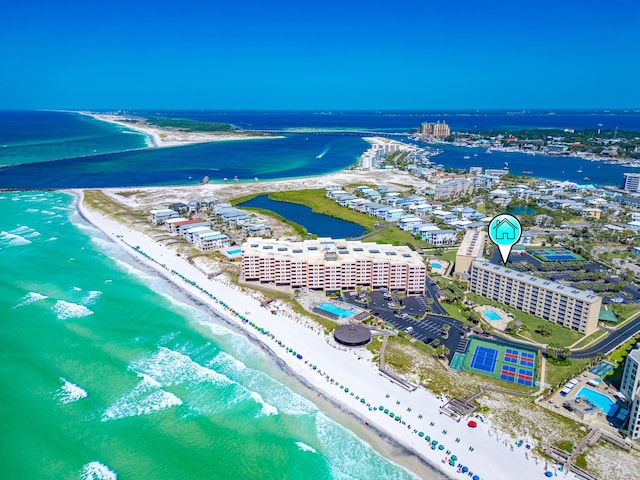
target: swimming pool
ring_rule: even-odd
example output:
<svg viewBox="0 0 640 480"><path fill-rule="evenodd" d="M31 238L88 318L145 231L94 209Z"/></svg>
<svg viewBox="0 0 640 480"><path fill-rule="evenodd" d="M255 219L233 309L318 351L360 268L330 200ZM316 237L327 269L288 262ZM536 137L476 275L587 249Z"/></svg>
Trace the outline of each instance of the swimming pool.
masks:
<svg viewBox="0 0 640 480"><path fill-rule="evenodd" d="M431 267L437 269L438 269L442 268L442 265L438 263L431 263Z"/></svg>
<svg viewBox="0 0 640 480"><path fill-rule="evenodd" d="M341 318L346 318L351 316L354 314L354 310L350 309L341 308L336 306L332 304L325 303L317 306L317 308L329 313L337 316Z"/></svg>
<svg viewBox="0 0 640 480"><path fill-rule="evenodd" d="M238 248L234 249L232 249L226 250L226 253L230 255L237 255L242 253L242 249Z"/></svg>
<svg viewBox="0 0 640 480"><path fill-rule="evenodd" d="M583 398L589 401L604 412L607 415L613 415L616 410L616 403L605 395L595 391L587 387L581 387L581 388L576 395L576 398Z"/></svg>
<svg viewBox="0 0 640 480"><path fill-rule="evenodd" d="M485 310L481 313L488 319L492 321L499 321L504 319L496 312L492 310Z"/></svg>

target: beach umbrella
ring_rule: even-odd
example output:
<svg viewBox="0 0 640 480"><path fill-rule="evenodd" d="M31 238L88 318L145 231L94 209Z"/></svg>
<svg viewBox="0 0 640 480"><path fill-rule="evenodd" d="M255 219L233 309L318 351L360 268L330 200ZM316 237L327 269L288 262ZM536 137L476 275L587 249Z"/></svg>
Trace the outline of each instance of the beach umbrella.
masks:
<svg viewBox="0 0 640 480"><path fill-rule="evenodd" d="M477 426L477 422L473 420L471 420L468 422L468 426L472 428L476 428Z"/></svg>
<svg viewBox="0 0 640 480"><path fill-rule="evenodd" d="M392 412L390 412L389 415L391 418L394 418L395 414Z"/></svg>
<svg viewBox="0 0 640 480"><path fill-rule="evenodd" d="M463 466L462 468L462 472L465 473L468 471L468 467L467 466Z"/></svg>
<svg viewBox="0 0 640 480"><path fill-rule="evenodd" d="M389 413L389 410L388 409L384 409L384 413L387 414Z"/></svg>
<svg viewBox="0 0 640 480"><path fill-rule="evenodd" d="M480 477L478 475L474 475L472 478L472 480L480 480Z"/></svg>
<svg viewBox="0 0 640 480"><path fill-rule="evenodd" d="M550 471L546 471L545 474L545 476L550 477L554 476L552 475L554 474Z"/></svg>
<svg viewBox="0 0 640 480"><path fill-rule="evenodd" d="M363 397L362 399L361 397L360 402L364 404L365 403L365 399Z"/></svg>
<svg viewBox="0 0 640 480"><path fill-rule="evenodd" d="M432 442L432 443L434 446L438 444L438 441L434 439Z"/></svg>
<svg viewBox="0 0 640 480"><path fill-rule="evenodd" d="M419 437L424 437L424 432L420 431L422 432L419 432Z"/></svg>
<svg viewBox="0 0 640 480"><path fill-rule="evenodd" d="M315 370L317 369L317 366L313 365L312 369L313 367L313 370Z"/></svg>
<svg viewBox="0 0 640 480"><path fill-rule="evenodd" d="M452 461L455 461L459 458L455 455L452 455L451 458Z"/></svg>
<svg viewBox="0 0 640 480"><path fill-rule="evenodd" d="M425 438L426 441L431 441L431 437L427 435Z"/></svg>
<svg viewBox="0 0 640 480"><path fill-rule="evenodd" d="M384 406L380 405L382 406L379 406L379 410L384 410Z"/></svg>
<svg viewBox="0 0 640 480"><path fill-rule="evenodd" d="M445 448L443 444L440 444L438 447L439 450L444 450L444 448Z"/></svg>
<svg viewBox="0 0 640 480"><path fill-rule="evenodd" d="M350 392L349 391L349 388L345 388L344 391L346 393Z"/></svg>
<svg viewBox="0 0 640 480"><path fill-rule="evenodd" d="M300 359L302 359L303 358L301 354L297 354L297 358Z"/></svg>
<svg viewBox="0 0 640 480"><path fill-rule="evenodd" d="M455 459L454 461L453 459L449 461L449 465L451 466L455 466Z"/></svg>

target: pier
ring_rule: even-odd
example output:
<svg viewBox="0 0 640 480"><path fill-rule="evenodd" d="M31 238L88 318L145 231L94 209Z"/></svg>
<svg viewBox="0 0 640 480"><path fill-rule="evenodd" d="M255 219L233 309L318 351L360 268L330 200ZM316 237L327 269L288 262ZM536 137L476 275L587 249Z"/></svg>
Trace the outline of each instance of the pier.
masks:
<svg viewBox="0 0 640 480"><path fill-rule="evenodd" d="M409 132L386 132L357 130L330 130L326 129L308 130L285 130L239 130L240 133L273 135L317 135L342 136L357 136L398 137L405 137L412 134Z"/></svg>

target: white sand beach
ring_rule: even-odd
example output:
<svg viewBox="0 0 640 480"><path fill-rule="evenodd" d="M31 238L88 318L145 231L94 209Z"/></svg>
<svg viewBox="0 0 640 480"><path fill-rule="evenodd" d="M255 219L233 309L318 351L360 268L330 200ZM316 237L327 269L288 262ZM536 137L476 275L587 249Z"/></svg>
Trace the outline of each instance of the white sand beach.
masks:
<svg viewBox="0 0 640 480"><path fill-rule="evenodd" d="M76 112L85 115L90 116L94 119L119 125L129 129L138 131L148 136L150 140L149 148L158 148L178 146L219 141L246 140L272 138L277 137L245 135L241 133L188 132L175 129L161 128L148 123L139 118L122 115L106 114L99 114L88 112Z"/></svg>
<svg viewBox="0 0 640 480"><path fill-rule="evenodd" d="M516 440L502 434L486 421L478 421L478 428L469 428L465 419L459 423L438 411L444 400L421 388L410 392L379 375L377 368L362 350L342 350L331 345L322 332L304 325L297 314L280 305L274 314L249 293L243 292L222 277L210 279L207 274L170 249L138 231L87 208L80 197L78 204L82 215L138 260L144 262L193 298L205 304L259 342L287 365L287 371L355 417L363 428L393 444L402 446L423 462L428 463L450 478L478 478L484 480L529 480L545 478L545 459L534 459L533 451L516 445ZM404 462L400 459L390 458L406 466L422 477L431 479L435 476L418 462ZM381 405L403 418L400 423L378 409ZM442 462L453 454L457 456L453 466ZM427 436L445 446L442 450L427 441ZM557 472L558 476L571 479L576 477ZM554 467L549 463L547 468L555 475ZM289 348L301 355L302 359L297 358ZM464 466L469 470L464 472L459 466Z"/></svg>

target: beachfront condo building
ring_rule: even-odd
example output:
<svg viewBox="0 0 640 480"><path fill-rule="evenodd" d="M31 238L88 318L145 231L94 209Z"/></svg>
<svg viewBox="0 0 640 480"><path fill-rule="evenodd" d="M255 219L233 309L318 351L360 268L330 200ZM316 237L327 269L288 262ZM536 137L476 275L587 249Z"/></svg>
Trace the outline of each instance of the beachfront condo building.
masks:
<svg viewBox="0 0 640 480"><path fill-rule="evenodd" d="M631 439L636 439L640 438L640 394L639 390L640 376L638 371L640 364L640 348L636 348L627 355L625 362L620 391L625 396L627 401L630 406L630 411L628 419L627 430Z"/></svg>
<svg viewBox="0 0 640 480"><path fill-rule="evenodd" d="M624 190L632 192L640 192L640 173L624 173Z"/></svg>
<svg viewBox="0 0 640 480"><path fill-rule="evenodd" d="M470 285L471 292L515 308L579 332L589 335L597 329L602 298L589 291L580 290L551 281L520 272L482 260L472 262Z"/></svg>
<svg viewBox="0 0 640 480"><path fill-rule="evenodd" d="M454 271L455 274L469 273L473 261L481 258L483 254L487 236L487 232L482 230L467 230L460 246L457 252L456 257Z"/></svg>
<svg viewBox="0 0 640 480"><path fill-rule="evenodd" d="M423 259L415 252L405 246L384 245L326 238L297 242L258 238L253 238L242 245L242 274L245 281L303 290L328 292L354 291L359 288L384 289L401 291L409 295L421 295L425 293L427 272Z"/></svg>
<svg viewBox="0 0 640 480"><path fill-rule="evenodd" d="M445 122L429 123L421 123L420 133L422 136L426 136L430 138L444 138L448 137L451 133L450 127Z"/></svg>

